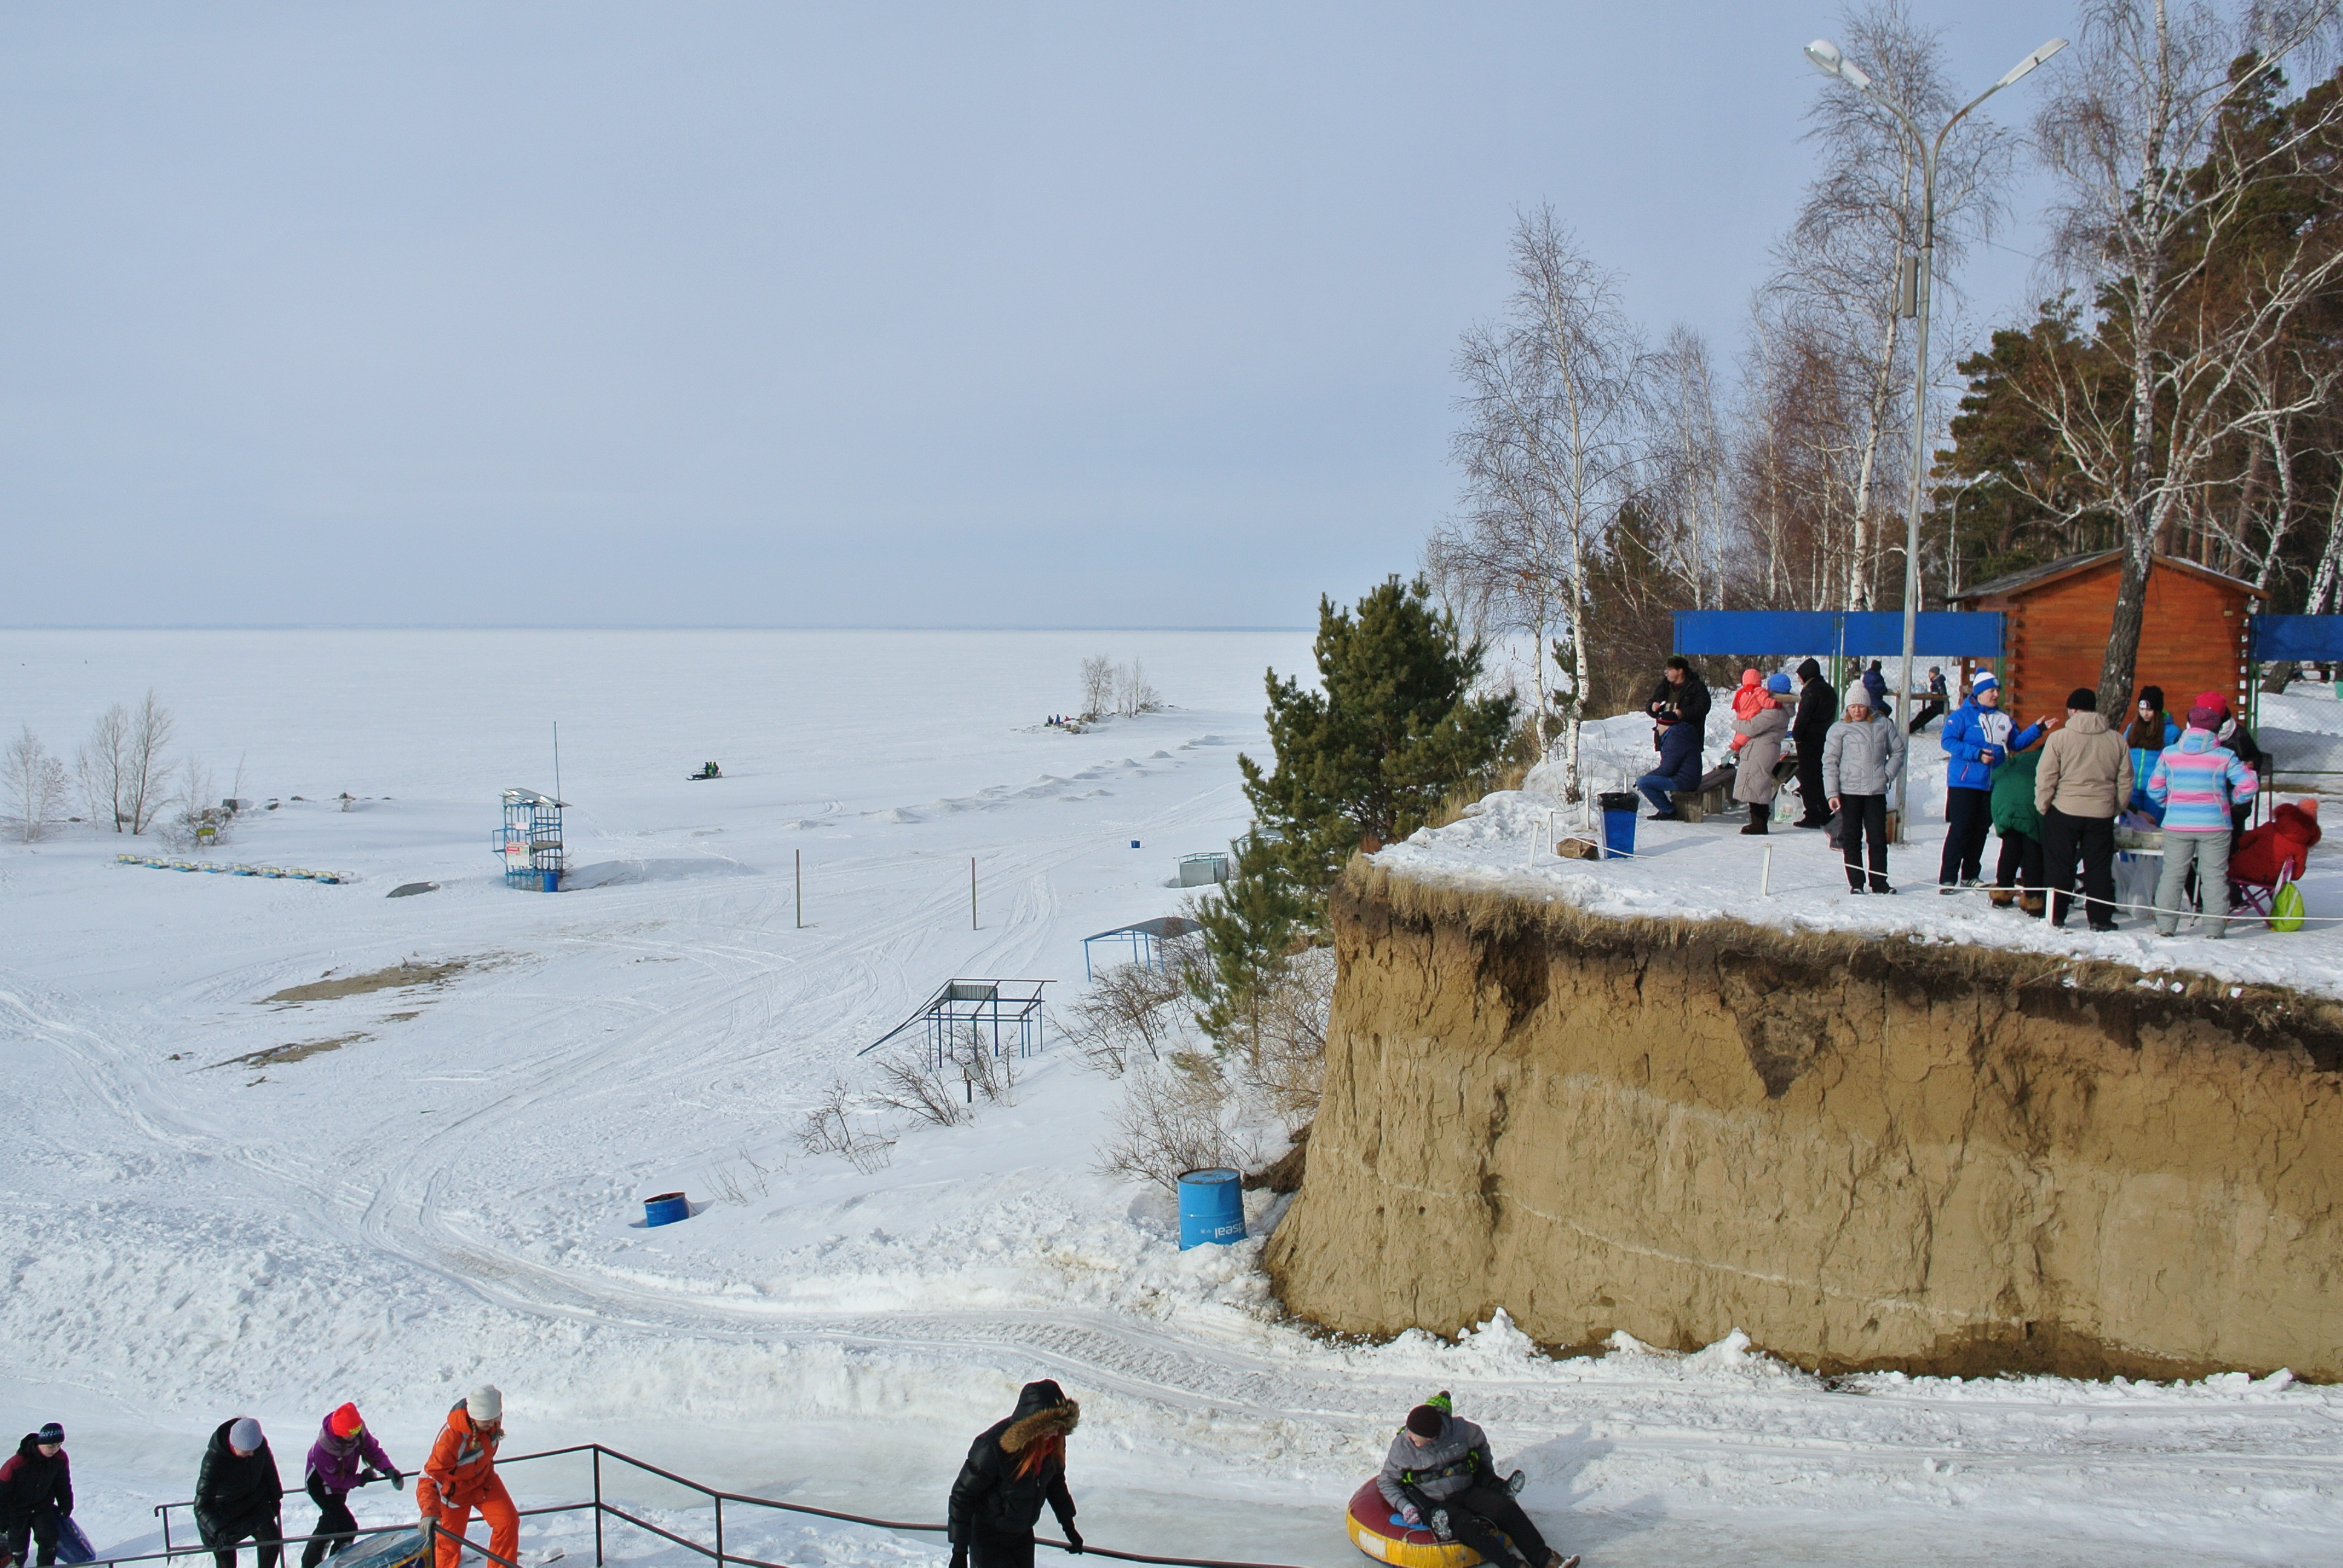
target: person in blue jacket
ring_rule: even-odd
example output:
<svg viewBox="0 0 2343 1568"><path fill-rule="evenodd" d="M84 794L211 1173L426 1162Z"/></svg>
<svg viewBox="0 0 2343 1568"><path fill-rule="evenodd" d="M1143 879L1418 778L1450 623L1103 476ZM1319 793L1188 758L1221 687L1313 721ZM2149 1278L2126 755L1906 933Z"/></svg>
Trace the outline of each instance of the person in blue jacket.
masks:
<svg viewBox="0 0 2343 1568"><path fill-rule="evenodd" d="M1651 820L1679 820L1670 791L1692 791L1698 788L1702 769L1702 727L1697 723L1664 713L1658 716L1657 746L1660 755L1655 769L1636 779L1635 785L1656 809Z"/></svg>
<svg viewBox="0 0 2343 1568"><path fill-rule="evenodd" d="M1982 886L1982 853L1991 825L1992 771L2013 753L2028 749L2056 724L2046 717L2022 729L2016 729L2012 718L1999 710L2001 691L1996 676L1986 671L1975 678L1967 699L1945 719L1940 743L1948 759L1946 829L1940 863L1939 892L1947 895Z"/></svg>

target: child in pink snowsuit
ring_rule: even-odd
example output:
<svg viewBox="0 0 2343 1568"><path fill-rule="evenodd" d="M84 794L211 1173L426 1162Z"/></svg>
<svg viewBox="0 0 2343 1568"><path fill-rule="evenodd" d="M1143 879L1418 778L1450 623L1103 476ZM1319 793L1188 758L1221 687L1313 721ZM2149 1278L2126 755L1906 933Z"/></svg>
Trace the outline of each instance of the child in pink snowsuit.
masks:
<svg viewBox="0 0 2343 1568"><path fill-rule="evenodd" d="M1740 685L1731 697L1731 707L1736 720L1745 720L1753 718L1767 705L1767 694L1762 687L1760 672L1753 668L1743 670ZM1750 739L1747 735L1736 733L1730 743L1729 751L1737 752Z"/></svg>

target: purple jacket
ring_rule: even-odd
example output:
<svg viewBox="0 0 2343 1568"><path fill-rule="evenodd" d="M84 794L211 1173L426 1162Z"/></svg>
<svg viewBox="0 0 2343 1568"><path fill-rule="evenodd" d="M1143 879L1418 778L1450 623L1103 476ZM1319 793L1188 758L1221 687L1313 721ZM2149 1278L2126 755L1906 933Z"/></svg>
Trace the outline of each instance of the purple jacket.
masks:
<svg viewBox="0 0 2343 1568"><path fill-rule="evenodd" d="M320 1434L307 1456L307 1472L319 1480L321 1490L335 1494L346 1493L359 1486L361 1472L368 1466L386 1474L397 1473L369 1429L363 1429L351 1439L338 1438L322 1425Z"/></svg>

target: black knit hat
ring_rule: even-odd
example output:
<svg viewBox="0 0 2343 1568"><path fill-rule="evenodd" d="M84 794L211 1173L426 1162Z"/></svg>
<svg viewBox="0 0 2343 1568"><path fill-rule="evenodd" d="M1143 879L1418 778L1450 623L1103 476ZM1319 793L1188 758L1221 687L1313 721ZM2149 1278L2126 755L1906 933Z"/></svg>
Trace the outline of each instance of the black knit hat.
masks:
<svg viewBox="0 0 2343 1568"><path fill-rule="evenodd" d="M1443 1416L1439 1410L1429 1404L1415 1406L1409 1413L1405 1422L1407 1430L1419 1436L1429 1438L1437 1437L1442 1430Z"/></svg>
<svg viewBox="0 0 2343 1568"><path fill-rule="evenodd" d="M64 1439L64 1430L59 1422L50 1422L42 1426L35 1434L35 1442L40 1444L61 1444Z"/></svg>
<svg viewBox="0 0 2343 1568"><path fill-rule="evenodd" d="M2073 711L2097 712L2097 692L2091 689L2078 688L2071 691L2066 700L2066 707Z"/></svg>

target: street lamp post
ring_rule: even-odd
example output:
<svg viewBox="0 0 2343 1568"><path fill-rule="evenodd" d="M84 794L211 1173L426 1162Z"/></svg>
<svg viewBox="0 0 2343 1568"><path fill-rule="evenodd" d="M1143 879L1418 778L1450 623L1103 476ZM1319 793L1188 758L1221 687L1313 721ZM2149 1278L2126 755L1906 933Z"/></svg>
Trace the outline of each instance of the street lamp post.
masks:
<svg viewBox="0 0 2343 1568"><path fill-rule="evenodd" d="M1805 47L1805 55L1817 71L1845 81L1887 108L1902 125L1923 158L1923 201L1914 303L1916 317L1916 368L1905 583L1901 689L1908 705L1911 699L1919 590L1919 538L1926 463L1927 364L1932 288L1935 184L1941 147L1956 125L1994 94L2012 85L2067 45L2066 39L2054 37L2024 58L1983 93L1952 116L1932 139L1926 136L1902 106L1875 88L1869 77L1828 40L1816 40ZM1908 784L1911 769L1908 762L1898 777L1896 807L1899 841L1908 820Z"/></svg>

